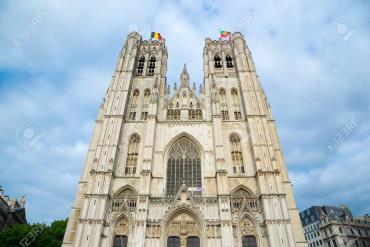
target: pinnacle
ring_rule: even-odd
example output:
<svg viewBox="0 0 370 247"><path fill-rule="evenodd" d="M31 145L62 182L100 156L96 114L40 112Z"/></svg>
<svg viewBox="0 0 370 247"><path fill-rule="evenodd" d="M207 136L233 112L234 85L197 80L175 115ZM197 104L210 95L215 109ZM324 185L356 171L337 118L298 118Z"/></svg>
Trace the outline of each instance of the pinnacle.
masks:
<svg viewBox="0 0 370 247"><path fill-rule="evenodd" d="M183 73L187 73L187 70L186 63L184 63L183 72Z"/></svg>

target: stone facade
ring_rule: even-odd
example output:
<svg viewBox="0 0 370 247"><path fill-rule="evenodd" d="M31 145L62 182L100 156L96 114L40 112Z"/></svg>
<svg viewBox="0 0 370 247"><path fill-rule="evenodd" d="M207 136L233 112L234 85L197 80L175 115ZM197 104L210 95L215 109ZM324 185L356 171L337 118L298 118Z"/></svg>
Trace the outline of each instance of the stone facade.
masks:
<svg viewBox="0 0 370 247"><path fill-rule="evenodd" d="M190 78L185 65L181 74L179 86L171 93L166 81L167 51L163 38L160 42L143 40L138 33L130 33L121 51L112 80L98 114L96 125L63 242L63 246L136 246L145 247L180 246L223 247L252 246L307 246L302 229L270 107L257 76L251 54L241 33L234 33L229 41L206 39L203 55L204 67L204 80L198 94L193 86L189 85Z"/></svg>

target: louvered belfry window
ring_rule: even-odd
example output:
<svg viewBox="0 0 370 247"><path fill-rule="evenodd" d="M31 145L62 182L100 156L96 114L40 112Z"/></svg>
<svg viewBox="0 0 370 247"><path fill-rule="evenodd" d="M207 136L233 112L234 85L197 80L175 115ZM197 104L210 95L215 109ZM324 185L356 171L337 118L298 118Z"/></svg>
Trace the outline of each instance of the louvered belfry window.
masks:
<svg viewBox="0 0 370 247"><path fill-rule="evenodd" d="M167 195L171 196L175 196L179 191L183 183L185 183L190 193L193 193L193 195L201 195L202 190L201 185L201 161L199 152L197 148L193 142L187 137L181 137L172 147L169 154L167 168Z"/></svg>

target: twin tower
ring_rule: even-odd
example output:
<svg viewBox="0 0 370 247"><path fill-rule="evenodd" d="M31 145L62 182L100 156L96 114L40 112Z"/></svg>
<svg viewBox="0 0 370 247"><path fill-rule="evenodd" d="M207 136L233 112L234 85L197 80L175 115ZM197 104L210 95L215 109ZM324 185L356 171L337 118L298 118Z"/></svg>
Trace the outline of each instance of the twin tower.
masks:
<svg viewBox="0 0 370 247"><path fill-rule="evenodd" d="M228 41L206 39L203 53L204 67L204 79L199 94L189 83L189 75L185 65L178 86L171 94L166 78L168 55L164 39L158 42L143 40L139 34L134 32L129 34L120 54L111 83L100 107L94 131L63 241L63 246L152 247L196 247L307 246L302 229L270 107L257 75L251 54L241 33L234 33Z"/></svg>

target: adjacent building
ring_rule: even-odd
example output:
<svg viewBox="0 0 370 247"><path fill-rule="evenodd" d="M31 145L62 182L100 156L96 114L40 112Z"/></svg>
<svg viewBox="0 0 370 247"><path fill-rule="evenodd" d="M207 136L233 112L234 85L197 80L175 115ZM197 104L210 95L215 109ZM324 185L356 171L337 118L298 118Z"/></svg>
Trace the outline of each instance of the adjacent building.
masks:
<svg viewBox="0 0 370 247"><path fill-rule="evenodd" d="M313 206L301 212L300 216L304 231L305 237L310 247L324 246L329 247L349 246L358 247L370 247L370 217L367 215L360 217L354 217L351 211L348 207L341 205L340 207L326 206Z"/></svg>
<svg viewBox="0 0 370 247"><path fill-rule="evenodd" d="M304 236L270 106L256 72L251 53L242 34L237 32L231 35L229 40L217 40L205 39L203 54L204 79L198 92L190 82L190 75L185 65L172 94L166 77L168 54L164 39L159 41L143 40L139 33L129 34L120 54L112 80L100 108L85 165L78 187L76 198L72 208L62 246L111 247L256 247L294 247L307 246Z"/></svg>
<svg viewBox="0 0 370 247"><path fill-rule="evenodd" d="M25 224L27 223L25 210L25 198L22 196L19 201L16 199L8 197L10 196L5 195L3 190L0 186L0 231L8 229L11 226L15 224Z"/></svg>

